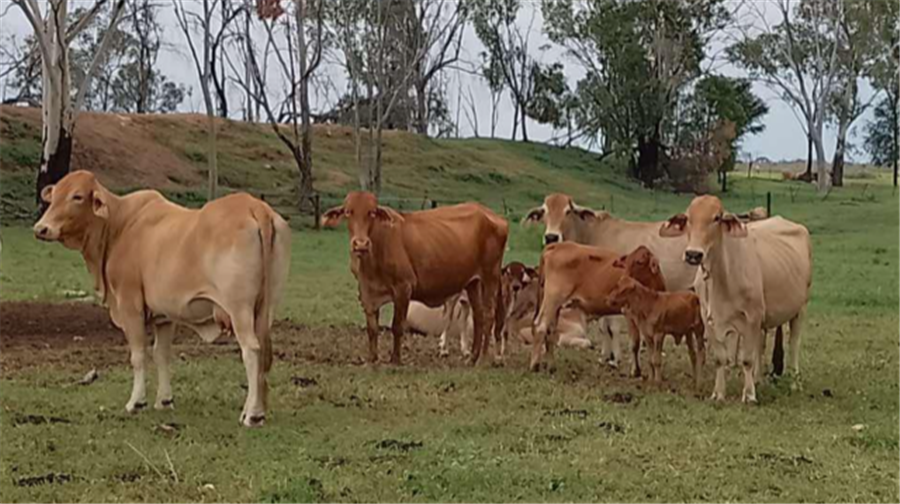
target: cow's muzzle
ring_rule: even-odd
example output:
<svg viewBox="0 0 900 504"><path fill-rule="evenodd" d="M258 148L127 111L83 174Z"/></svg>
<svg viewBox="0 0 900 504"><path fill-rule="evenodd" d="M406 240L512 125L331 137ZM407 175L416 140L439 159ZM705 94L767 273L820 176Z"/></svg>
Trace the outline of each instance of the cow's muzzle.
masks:
<svg viewBox="0 0 900 504"><path fill-rule="evenodd" d="M545 234L544 237L544 245L548 245L559 242L561 237L557 234L553 233L554 234Z"/></svg>
<svg viewBox="0 0 900 504"><path fill-rule="evenodd" d="M371 245L371 240L367 239L355 239L351 240L351 249L354 254L359 255L363 255L368 253Z"/></svg>
<svg viewBox="0 0 900 504"><path fill-rule="evenodd" d="M684 257L685 262L691 265L696 266L701 265L704 255L703 251L693 250L685 250Z"/></svg>
<svg viewBox="0 0 900 504"><path fill-rule="evenodd" d="M44 241L55 241L57 238L57 233L55 232L48 226L39 222L33 228L34 234L37 239Z"/></svg>

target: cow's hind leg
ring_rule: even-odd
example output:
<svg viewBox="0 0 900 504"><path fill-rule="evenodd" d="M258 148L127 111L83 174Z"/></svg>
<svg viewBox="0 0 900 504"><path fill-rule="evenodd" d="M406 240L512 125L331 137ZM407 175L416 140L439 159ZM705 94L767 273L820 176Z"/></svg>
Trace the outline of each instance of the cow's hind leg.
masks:
<svg viewBox="0 0 900 504"><path fill-rule="evenodd" d="M171 374L170 370L171 354L171 345L175 330L175 325L171 323L154 325L154 329L155 339L153 353L154 361L158 374L158 383L156 399L154 407L158 409L172 408L174 404L171 386Z"/></svg>
<svg viewBox="0 0 900 504"><path fill-rule="evenodd" d="M485 334L485 317L486 317L483 293L483 284L481 280L475 280L466 287L466 291L468 295L473 321L473 333L472 352L469 358L470 365L476 364L480 357L483 349Z"/></svg>
<svg viewBox="0 0 900 504"><path fill-rule="evenodd" d="M126 411L130 413L136 413L147 406L146 397L146 351L147 347L146 328L143 315L129 315L122 323L130 351L130 359L133 370L133 386L131 396L125 407Z"/></svg>
<svg viewBox="0 0 900 504"><path fill-rule="evenodd" d="M410 302L411 288L407 288L397 293L394 302L394 312L392 324L393 346L390 362L395 365L401 365L401 359L402 345L406 322L406 317Z"/></svg>
<svg viewBox="0 0 900 504"><path fill-rule="evenodd" d="M253 311L244 310L231 316L235 335L240 347L247 378L248 391L240 420L243 425L249 427L261 426L265 423L266 415L264 400L267 386L266 378L261 371L261 365L260 344L255 332Z"/></svg>
<svg viewBox="0 0 900 504"><path fill-rule="evenodd" d="M558 302L551 297L545 294L545 296L538 313L535 319L533 328L532 355L530 365L531 371L535 372L539 370L542 356L545 351L548 353L548 361L553 358L553 349L555 342L560 307Z"/></svg>
<svg viewBox="0 0 900 504"><path fill-rule="evenodd" d="M800 351L801 335L805 313L805 307L799 314L790 321L790 356L791 370L795 376L799 376L800 372Z"/></svg>

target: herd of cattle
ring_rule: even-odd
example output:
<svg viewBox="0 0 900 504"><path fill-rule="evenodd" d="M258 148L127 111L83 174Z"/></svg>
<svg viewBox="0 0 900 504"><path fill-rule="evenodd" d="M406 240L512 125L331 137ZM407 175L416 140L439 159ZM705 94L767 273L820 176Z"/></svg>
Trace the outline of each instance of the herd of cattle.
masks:
<svg viewBox="0 0 900 504"><path fill-rule="evenodd" d="M440 353L447 355L447 339L459 338L462 352L473 365L483 355L502 360L510 335L531 346L531 370L554 365L554 348L559 344L590 348L587 324L599 318L602 352L607 363L618 366L622 339L630 336L633 376L641 376L639 353L642 340L649 350L652 381L662 381L662 343L667 334L686 342L696 387L708 348L717 369L712 398L725 399L726 368L739 363L744 374L742 401L755 403L768 330L776 328L775 355L781 355L781 325L790 324L790 365L798 372L800 334L811 283L811 246L807 228L779 217L768 217L761 208L739 216L727 212L715 196L699 196L681 213L661 222L629 222L577 204L568 195L552 194L525 216L524 223L543 223L545 247L536 268L516 262L502 264L509 231L508 222L480 204L469 203L404 214L378 204L374 194L351 191L342 205L327 211L321 220L328 227L346 219L350 235L351 269L358 282L360 300L366 317L369 361L378 361L379 309L390 302L394 305L392 363L399 363L405 329L440 336ZM264 424L267 405L267 375L272 363L271 325L290 269L290 226L267 204L247 194L234 194L212 201L199 210L185 209L150 189L119 197L102 186L90 172L76 171L40 193L48 208L34 228L35 236L80 251L95 282L95 291L128 341L135 381L125 410L135 412L146 406L145 375L148 331L154 334L153 358L159 375L155 408L173 407L170 377L171 344L176 324L189 327L209 342L228 332L239 342L249 390L240 419L246 427Z"/></svg>

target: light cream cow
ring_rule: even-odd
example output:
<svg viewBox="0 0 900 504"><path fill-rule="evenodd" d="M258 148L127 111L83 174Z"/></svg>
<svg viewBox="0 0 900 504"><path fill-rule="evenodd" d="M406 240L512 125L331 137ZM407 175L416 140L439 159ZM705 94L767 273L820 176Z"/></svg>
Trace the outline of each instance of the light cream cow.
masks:
<svg viewBox="0 0 900 504"><path fill-rule="evenodd" d="M745 224L734 215L726 212L720 200L713 196L702 196L694 199L685 213L670 218L659 230L661 236L687 238L688 244L684 252L684 262L701 267L696 279L695 289L700 298L707 339L717 367L713 399L722 401L725 397L726 368L738 362L742 366L744 378L742 397L743 402L757 402L755 383L759 376L760 360L765 340L765 330L789 323L791 330L791 365L795 373L799 372L799 350L801 330L811 284L812 259L809 233L805 227L777 216Z"/></svg>

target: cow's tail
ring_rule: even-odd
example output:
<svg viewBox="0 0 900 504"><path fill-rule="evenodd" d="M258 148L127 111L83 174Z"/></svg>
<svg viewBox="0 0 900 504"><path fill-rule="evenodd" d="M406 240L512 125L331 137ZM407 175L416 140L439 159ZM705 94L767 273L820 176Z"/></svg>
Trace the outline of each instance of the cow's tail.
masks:
<svg viewBox="0 0 900 504"><path fill-rule="evenodd" d="M253 209L253 214L258 224L261 243L262 254L261 258L262 268L261 286L255 308L255 320L254 329L260 345L261 366L260 373L267 373L271 369L273 358L273 351L270 334L273 321L274 310L278 303L282 285L287 275L287 266L289 259L289 249L285 251L285 244L289 247L289 229L282 219L270 209L260 205Z"/></svg>

